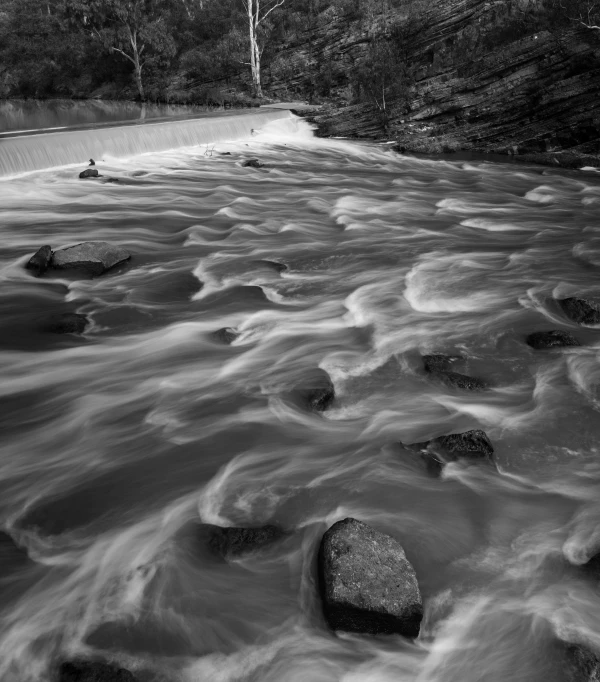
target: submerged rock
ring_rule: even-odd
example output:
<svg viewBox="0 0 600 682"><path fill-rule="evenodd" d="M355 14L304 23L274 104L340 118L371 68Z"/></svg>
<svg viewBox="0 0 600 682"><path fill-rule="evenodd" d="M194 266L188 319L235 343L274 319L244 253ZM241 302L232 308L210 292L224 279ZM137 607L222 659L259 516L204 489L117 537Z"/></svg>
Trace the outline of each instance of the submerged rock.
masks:
<svg viewBox="0 0 600 682"><path fill-rule="evenodd" d="M425 371L434 378L439 380L451 387L475 391L485 390L489 387L488 383L481 379L462 374L451 370L452 363L465 359L459 355L431 354L422 357Z"/></svg>
<svg viewBox="0 0 600 682"><path fill-rule="evenodd" d="M558 302L564 313L572 320L583 325L593 325L600 324L600 306L593 302L580 298L573 297L560 300Z"/></svg>
<svg viewBox="0 0 600 682"><path fill-rule="evenodd" d="M207 544L211 551L226 559L240 556L270 545L283 538L287 533L276 525L268 525L252 528L224 527L208 524L201 524L201 532L207 536Z"/></svg>
<svg viewBox="0 0 600 682"><path fill-rule="evenodd" d="M221 343L230 344L241 335L233 329L234 328L222 328L216 331L211 334L212 338Z"/></svg>
<svg viewBox="0 0 600 682"><path fill-rule="evenodd" d="M425 451L423 455L428 468L432 472L439 472L445 463L462 459L484 459L491 460L494 452L493 446L485 432L481 430L470 430L470 431L438 437L425 444Z"/></svg>
<svg viewBox="0 0 600 682"><path fill-rule="evenodd" d="M324 411L330 406L335 397L335 389L330 377L324 370L317 368L311 372L299 393L310 409L317 411Z"/></svg>
<svg viewBox="0 0 600 682"><path fill-rule="evenodd" d="M452 356L443 354L431 354L422 356L425 372L432 373L438 371L449 371L453 362L465 359L461 356L457 355Z"/></svg>
<svg viewBox="0 0 600 682"><path fill-rule="evenodd" d="M347 518L334 524L323 536L319 551L318 561L320 588L325 618L331 629L372 634L398 634L408 637L418 636L423 613L422 601L415 572L408 560L401 545L393 538L353 518Z"/></svg>
<svg viewBox="0 0 600 682"><path fill-rule="evenodd" d="M47 325L47 331L59 334L82 334L88 324L88 319L84 314L70 313L63 313L50 319Z"/></svg>
<svg viewBox="0 0 600 682"><path fill-rule="evenodd" d="M553 330L549 331L543 331L535 332L527 336L526 343L533 348L538 350L559 347L571 347L580 345L578 341L573 335L568 332L559 330Z"/></svg>
<svg viewBox="0 0 600 682"><path fill-rule="evenodd" d="M34 254L26 264L26 268L33 271L37 277L45 272L49 266L52 256L52 249L50 245L44 245Z"/></svg>
<svg viewBox="0 0 600 682"><path fill-rule="evenodd" d="M74 269L83 270L93 275L99 275L113 267L131 258L128 251L121 247L112 245L106 242L96 241L82 243L53 252L51 267L58 269Z"/></svg>
<svg viewBox="0 0 600 682"><path fill-rule="evenodd" d="M78 660L64 662L59 666L57 682L137 682L137 678L132 673L125 669L106 663L95 661L89 661Z"/></svg>
<svg viewBox="0 0 600 682"><path fill-rule="evenodd" d="M79 179L94 178L101 177L97 169L93 168L89 168L79 173Z"/></svg>
<svg viewBox="0 0 600 682"><path fill-rule="evenodd" d="M241 165L243 166L241 167L247 167L260 168L264 166L258 159L255 158L244 161Z"/></svg>
<svg viewBox="0 0 600 682"><path fill-rule="evenodd" d="M566 682L596 682L600 681L600 657L592 651L578 644L566 644L567 671L567 677Z"/></svg>
<svg viewBox="0 0 600 682"><path fill-rule="evenodd" d="M428 373L435 378L441 381L450 387L474 391L481 391L489 388L488 383L481 379L450 371L445 371L435 370Z"/></svg>
<svg viewBox="0 0 600 682"><path fill-rule="evenodd" d="M260 260L255 262L260 265L265 266L274 270L280 273L288 270L288 265L274 261L266 260Z"/></svg>

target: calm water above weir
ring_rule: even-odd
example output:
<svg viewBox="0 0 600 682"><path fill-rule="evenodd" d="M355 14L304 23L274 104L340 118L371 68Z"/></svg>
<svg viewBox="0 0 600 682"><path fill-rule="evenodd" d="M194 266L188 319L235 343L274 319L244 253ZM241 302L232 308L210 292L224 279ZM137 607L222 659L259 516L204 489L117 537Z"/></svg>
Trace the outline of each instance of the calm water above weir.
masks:
<svg viewBox="0 0 600 682"><path fill-rule="evenodd" d="M0 100L0 133L69 127L69 126L111 123L125 121L139 121L159 118L192 115L203 112L205 108L190 106L139 103L124 101L86 100Z"/></svg>
<svg viewBox="0 0 600 682"><path fill-rule="evenodd" d="M560 313L552 297L600 294L600 183L595 175L513 165L416 159L398 156L384 146L315 139L305 122L291 118L267 123L259 134L241 141L146 155L97 167L120 183L80 181L72 167L0 181L1 266L0 347L2 444L0 478L3 527L29 555L7 551L0 569L0 679L4 682L43 682L60 657L96 654L125 666L147 682L564 682L566 659L557 637L600 645L600 589L563 557L579 564L600 547L600 391L600 330L575 326ZM425 612L420 637L413 643L396 636L333 635L323 621L314 568L319 541L327 526L350 515L400 540L418 576ZM40 245L64 246L84 240L103 240L122 245L134 254L130 263L93 280L31 275L22 267ZM226 564L209 556L193 529L198 520L223 525L279 524L292 532L282 542ZM401 445L474 428L485 429L495 447L494 464L449 463L440 478L430 477L419 455ZM491 382L491 390L480 393L458 392L424 375L420 355L432 351L464 354L463 371ZM317 365L332 376L337 398L324 414L311 413L289 399L289 390ZM41 332L43 319L55 311L81 311L94 322L82 338ZM523 342L527 333L547 329L569 329L582 347L536 352ZM230 345L220 344L211 333L232 326L242 334ZM252 155L266 164L262 169L240 167Z"/></svg>

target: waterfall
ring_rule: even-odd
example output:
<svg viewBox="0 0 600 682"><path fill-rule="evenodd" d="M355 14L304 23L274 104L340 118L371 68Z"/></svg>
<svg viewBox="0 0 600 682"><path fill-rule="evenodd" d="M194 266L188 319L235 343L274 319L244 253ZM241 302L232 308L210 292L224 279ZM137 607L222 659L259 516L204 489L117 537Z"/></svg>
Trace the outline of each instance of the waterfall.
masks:
<svg viewBox="0 0 600 682"><path fill-rule="evenodd" d="M85 164L90 157L100 161L105 157L124 158L150 152L154 152L227 140L234 140L248 137L252 131L273 120L292 117L288 110L263 109L252 112L154 123L143 123L95 128L74 129L47 133L0 137L0 177L8 176L72 164Z"/></svg>

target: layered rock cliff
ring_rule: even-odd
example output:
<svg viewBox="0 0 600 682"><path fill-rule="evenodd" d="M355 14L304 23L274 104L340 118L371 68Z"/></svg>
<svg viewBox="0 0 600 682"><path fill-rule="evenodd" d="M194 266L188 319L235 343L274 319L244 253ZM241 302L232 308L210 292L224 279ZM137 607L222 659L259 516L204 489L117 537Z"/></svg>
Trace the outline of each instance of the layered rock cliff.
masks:
<svg viewBox="0 0 600 682"><path fill-rule="evenodd" d="M329 93L330 103L311 113L322 135L396 138L399 150L430 153L466 150L519 155L528 159L573 166L600 165L600 31L592 31L555 15L552 23L528 11L521 2L506 0L442 0L420 14L418 21L397 9L368 21L347 22L346 17L334 17L315 31L310 44L287 46L287 58L300 66L291 77L273 86L298 92L307 80L306 65L317 64L321 77L325 64L333 84ZM385 121L373 102L354 103L357 94L350 92L353 70L372 42L388 38L391 25L398 27L411 80L405 92L389 102Z"/></svg>

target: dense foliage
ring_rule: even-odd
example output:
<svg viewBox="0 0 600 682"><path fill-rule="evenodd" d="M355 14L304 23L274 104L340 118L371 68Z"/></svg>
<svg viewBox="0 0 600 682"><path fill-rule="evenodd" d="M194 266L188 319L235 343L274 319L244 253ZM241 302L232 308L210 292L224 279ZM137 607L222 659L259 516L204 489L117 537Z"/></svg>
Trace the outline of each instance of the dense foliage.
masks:
<svg viewBox="0 0 600 682"><path fill-rule="evenodd" d="M258 92L250 70L251 46L248 31L248 0L0 0L0 97L82 97L131 98L224 106L245 102ZM415 77L410 58L411 49L436 7L424 0L284 0L260 0L277 5L257 27L258 50L261 58L260 71L265 94L283 97L370 102L385 128L390 101L401 102ZM468 46L470 56L532 31L575 24L600 36L600 11L588 0L505 0L497 6L507 19L487 34L484 26L477 27L478 40Z"/></svg>

